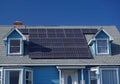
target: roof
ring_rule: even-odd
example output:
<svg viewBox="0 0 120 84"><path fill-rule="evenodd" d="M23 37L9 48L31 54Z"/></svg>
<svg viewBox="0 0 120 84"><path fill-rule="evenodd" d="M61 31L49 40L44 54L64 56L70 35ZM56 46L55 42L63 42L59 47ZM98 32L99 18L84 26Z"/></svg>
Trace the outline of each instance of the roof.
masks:
<svg viewBox="0 0 120 84"><path fill-rule="evenodd" d="M95 59L33 59L29 58L29 56L28 55L24 56L20 57L22 56L6 56L5 46L3 40L3 36L8 32L9 32L12 27L13 26L0 26L0 66L17 66L19 65L24 66L22 65L27 66L48 65L120 65L120 59L119 61L120 57L120 36L119 32L115 26L24 26L26 27L22 26L21 25L21 29L26 28L30 29L34 28L37 29L35 28L41 29L45 28L50 29L48 28L58 29L62 29L60 28L67 29L98 29L98 30L102 27L107 32L114 38L112 46L112 56L97 56L93 58ZM87 35L85 36L88 43L90 39L91 39L93 34L89 35Z"/></svg>
<svg viewBox="0 0 120 84"><path fill-rule="evenodd" d="M4 36L3 40L7 40L7 37L14 31L16 31L22 36L23 40L26 40L26 38L17 28L13 28Z"/></svg>
<svg viewBox="0 0 120 84"><path fill-rule="evenodd" d="M94 35L93 36L88 43L88 45L93 41L94 41L96 36L102 31L109 37L109 40L113 41L114 40L112 36L108 33L104 30L106 29L99 28L101 29Z"/></svg>
<svg viewBox="0 0 120 84"><path fill-rule="evenodd" d="M49 59L47 58L55 59L59 58L64 59L81 59L85 58L83 59L93 58L90 51L85 37L84 34L95 34L97 31L97 29L75 29L77 28L72 29L64 28L65 29L61 28L60 29L50 28L39 28L41 29L35 28L30 29L26 28L28 29L19 29L24 35L28 35L29 37L28 45L29 53L28 53L30 58L39 59Z"/></svg>

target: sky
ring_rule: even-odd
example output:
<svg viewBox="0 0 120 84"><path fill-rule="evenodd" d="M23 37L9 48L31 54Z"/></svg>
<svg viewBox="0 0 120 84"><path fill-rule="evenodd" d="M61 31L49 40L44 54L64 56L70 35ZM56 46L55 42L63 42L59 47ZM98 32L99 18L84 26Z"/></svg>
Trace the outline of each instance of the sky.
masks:
<svg viewBox="0 0 120 84"><path fill-rule="evenodd" d="M114 25L118 27L120 31L120 0L0 0L0 25L12 25L14 21L22 21L24 25L62 25L74 25L72 26L78 25L76 26L80 25L85 26L85 25L89 26Z"/></svg>

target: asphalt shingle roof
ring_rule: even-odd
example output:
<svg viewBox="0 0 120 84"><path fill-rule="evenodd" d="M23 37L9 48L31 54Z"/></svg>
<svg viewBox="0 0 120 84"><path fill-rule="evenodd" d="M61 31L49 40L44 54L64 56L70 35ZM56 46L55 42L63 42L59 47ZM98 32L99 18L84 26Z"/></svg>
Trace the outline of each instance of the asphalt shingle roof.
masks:
<svg viewBox="0 0 120 84"><path fill-rule="evenodd" d="M95 56L94 59L33 59L29 58L29 56L28 55L24 56L6 56L6 52L5 45L3 41L3 38L5 34L9 31L10 31L11 28L13 28L13 26L0 26L0 66L28 66L45 65L120 65L120 36L119 32L115 26L24 26L26 27L22 26L21 28L30 28L28 29L35 28L55 28L59 29L60 28L73 29L77 28L75 29L100 29L102 27L104 29L114 38L112 46L112 56ZM92 35L86 35L87 42L88 41L92 38Z"/></svg>

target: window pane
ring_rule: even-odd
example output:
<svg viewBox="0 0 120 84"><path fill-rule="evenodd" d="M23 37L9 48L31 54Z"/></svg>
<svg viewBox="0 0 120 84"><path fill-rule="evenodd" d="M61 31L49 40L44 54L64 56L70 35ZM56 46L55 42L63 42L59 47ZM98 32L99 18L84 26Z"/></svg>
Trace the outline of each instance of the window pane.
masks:
<svg viewBox="0 0 120 84"><path fill-rule="evenodd" d="M21 40L17 39L12 40L14 39L10 40L10 53L20 53L20 41Z"/></svg>
<svg viewBox="0 0 120 84"><path fill-rule="evenodd" d="M26 84L31 84L31 80L26 80Z"/></svg>
<svg viewBox="0 0 120 84"><path fill-rule="evenodd" d="M20 40L10 40L10 46L20 46Z"/></svg>
<svg viewBox="0 0 120 84"><path fill-rule="evenodd" d="M10 53L20 53L20 47L10 47Z"/></svg>
<svg viewBox="0 0 120 84"><path fill-rule="evenodd" d="M10 75L9 73L10 77L10 84L19 84L20 77L19 73L21 72L17 71L10 71Z"/></svg>
<svg viewBox="0 0 120 84"><path fill-rule="evenodd" d="M32 72L28 71L26 71L26 84L32 84Z"/></svg>
<svg viewBox="0 0 120 84"><path fill-rule="evenodd" d="M91 84L97 84L97 80L91 80Z"/></svg>
<svg viewBox="0 0 120 84"><path fill-rule="evenodd" d="M98 53L107 53L107 47L98 47Z"/></svg>
<svg viewBox="0 0 120 84"><path fill-rule="evenodd" d="M107 48L108 50L107 45L107 40L97 40L97 47L98 53L107 53Z"/></svg>
<svg viewBox="0 0 120 84"><path fill-rule="evenodd" d="M118 84L117 81L117 75L116 70L102 70L102 84ZM106 79L107 79L107 80L106 81Z"/></svg>
<svg viewBox="0 0 120 84"><path fill-rule="evenodd" d="M32 80L31 79L31 72L27 71L26 72L26 79Z"/></svg>
<svg viewBox="0 0 120 84"><path fill-rule="evenodd" d="M91 84L97 84L97 76L96 71L90 71L90 80Z"/></svg>
<svg viewBox="0 0 120 84"><path fill-rule="evenodd" d="M100 46L104 46L102 47L107 46L107 40L98 40L97 42L99 47Z"/></svg>

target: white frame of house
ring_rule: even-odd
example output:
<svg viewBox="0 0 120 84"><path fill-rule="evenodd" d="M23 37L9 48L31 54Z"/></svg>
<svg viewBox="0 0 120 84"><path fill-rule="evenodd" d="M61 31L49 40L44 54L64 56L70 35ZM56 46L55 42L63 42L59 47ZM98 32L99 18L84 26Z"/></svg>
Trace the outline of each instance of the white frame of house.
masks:
<svg viewBox="0 0 120 84"><path fill-rule="evenodd" d="M109 45L109 39L105 38L98 38L100 39L96 39L96 54L99 55L106 54L110 54ZM106 40L107 42L107 52L105 53L100 53L98 52L98 48L97 41L99 41L100 40Z"/></svg>
<svg viewBox="0 0 120 84"><path fill-rule="evenodd" d="M100 75L99 67L91 67L91 69L89 71L89 84L91 84L90 79L90 71L96 71L97 76ZM100 78L97 78L97 84L100 84Z"/></svg>
<svg viewBox="0 0 120 84"><path fill-rule="evenodd" d="M4 84L6 84L5 81L6 75L6 71L20 71L20 75L19 73L20 76L21 82L20 84L23 84L23 76L24 78L23 73L23 69L4 69Z"/></svg>
<svg viewBox="0 0 120 84"><path fill-rule="evenodd" d="M25 84L26 84L26 74L27 70L29 72L31 72L31 84L33 84L33 71L29 69L25 69Z"/></svg>
<svg viewBox="0 0 120 84"><path fill-rule="evenodd" d="M117 82L117 84L119 84L119 76L118 72L119 74L119 69L117 68L102 68L100 69L101 77L100 76L101 81L100 79L101 84L102 84L102 70L116 70Z"/></svg>
<svg viewBox="0 0 120 84"><path fill-rule="evenodd" d="M8 41L8 55L17 55L22 54L22 38L9 38ZM18 53L10 53L10 40L20 40L20 52Z"/></svg>

